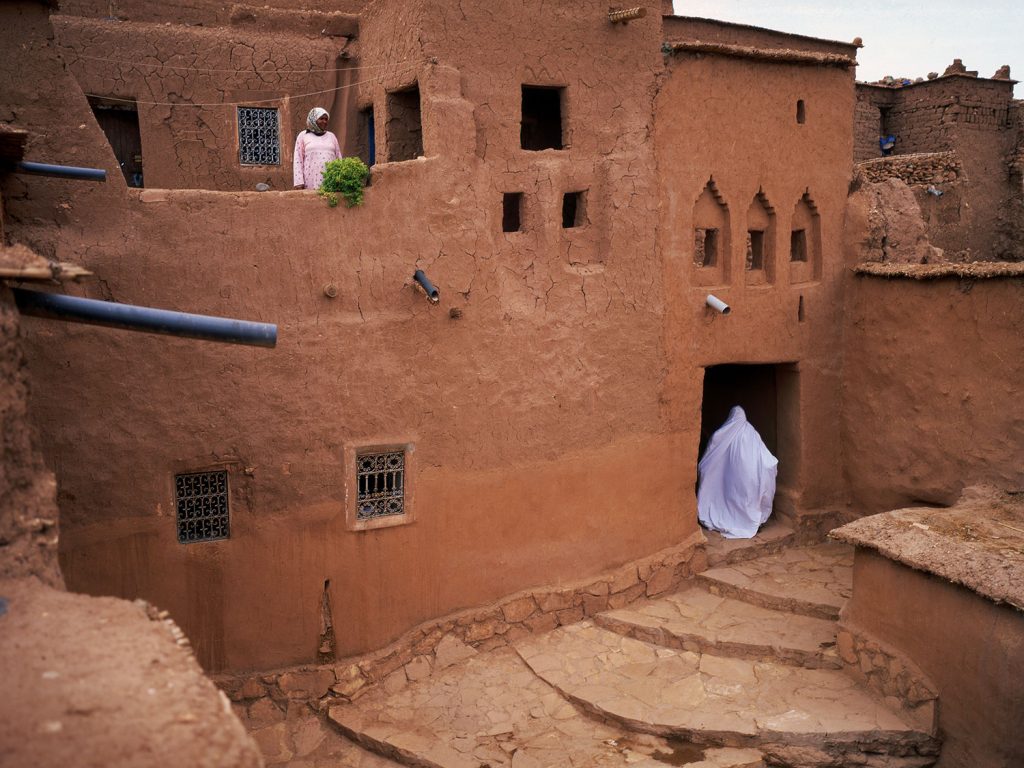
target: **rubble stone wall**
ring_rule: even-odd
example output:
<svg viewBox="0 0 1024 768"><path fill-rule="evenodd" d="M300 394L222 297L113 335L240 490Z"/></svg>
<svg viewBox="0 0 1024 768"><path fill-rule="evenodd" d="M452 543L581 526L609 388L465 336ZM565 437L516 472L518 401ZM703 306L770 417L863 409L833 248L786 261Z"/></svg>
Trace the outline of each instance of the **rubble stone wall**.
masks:
<svg viewBox="0 0 1024 768"><path fill-rule="evenodd" d="M851 626L841 623L837 636L838 650L847 672L876 692L912 716L919 727L932 734L936 733L938 726L938 694L934 686L912 660L892 647Z"/></svg>
<svg viewBox="0 0 1024 768"><path fill-rule="evenodd" d="M866 182L875 183L894 178L899 179L909 185L937 185L950 184L965 180L963 167L955 151L904 155L897 155L860 162L857 166L857 176Z"/></svg>

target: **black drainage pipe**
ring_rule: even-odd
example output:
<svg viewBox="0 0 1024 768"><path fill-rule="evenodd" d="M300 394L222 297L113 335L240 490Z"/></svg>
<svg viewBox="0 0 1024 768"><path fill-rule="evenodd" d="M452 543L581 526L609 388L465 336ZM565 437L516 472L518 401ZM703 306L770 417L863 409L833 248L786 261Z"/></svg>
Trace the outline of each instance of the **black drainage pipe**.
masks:
<svg viewBox="0 0 1024 768"><path fill-rule="evenodd" d="M417 269L414 274L414 280L421 286L425 293L428 300L433 304L439 303L439 289L428 279L423 270Z"/></svg>
<svg viewBox="0 0 1024 768"><path fill-rule="evenodd" d="M18 309L24 315L150 333L221 342L273 348L277 340L277 325L186 313L14 288L13 292Z"/></svg>

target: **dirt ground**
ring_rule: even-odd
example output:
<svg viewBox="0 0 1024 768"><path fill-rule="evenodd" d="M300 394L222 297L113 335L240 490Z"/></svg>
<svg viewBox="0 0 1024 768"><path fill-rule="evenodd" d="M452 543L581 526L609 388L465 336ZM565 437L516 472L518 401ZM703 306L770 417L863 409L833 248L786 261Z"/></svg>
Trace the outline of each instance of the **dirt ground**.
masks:
<svg viewBox="0 0 1024 768"><path fill-rule="evenodd" d="M232 714L226 698L206 679L191 653L177 642L174 625L149 615L154 612L144 604L61 592L30 579L0 581L0 677L3 681L3 695L0 699L0 764L8 768L152 766L254 767L264 765L258 749Z"/></svg>

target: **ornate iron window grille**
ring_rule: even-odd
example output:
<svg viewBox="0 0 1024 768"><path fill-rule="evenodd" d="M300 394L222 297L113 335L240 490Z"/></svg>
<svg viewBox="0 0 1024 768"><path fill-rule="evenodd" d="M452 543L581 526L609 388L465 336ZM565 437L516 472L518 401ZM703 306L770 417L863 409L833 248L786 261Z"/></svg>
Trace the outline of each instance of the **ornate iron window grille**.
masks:
<svg viewBox="0 0 1024 768"><path fill-rule="evenodd" d="M178 539L181 544L225 539L229 537L228 481L226 471L209 472L175 475L175 485Z"/></svg>
<svg viewBox="0 0 1024 768"><path fill-rule="evenodd" d="M280 165L279 114L277 108L245 107L238 107L239 159L242 165Z"/></svg>
<svg viewBox="0 0 1024 768"><path fill-rule="evenodd" d="M363 521L388 516L404 514L404 482L405 454L404 450L358 454L356 458L357 481L356 520Z"/></svg>

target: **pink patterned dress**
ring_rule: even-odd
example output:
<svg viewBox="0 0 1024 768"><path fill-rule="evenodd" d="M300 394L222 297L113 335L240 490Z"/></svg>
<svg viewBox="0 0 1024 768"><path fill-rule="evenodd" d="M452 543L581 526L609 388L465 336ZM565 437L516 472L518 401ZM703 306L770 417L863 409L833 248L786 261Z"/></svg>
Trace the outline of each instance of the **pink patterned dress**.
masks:
<svg viewBox="0 0 1024 768"><path fill-rule="evenodd" d="M320 185L322 178L324 167L328 161L342 157L339 144L335 134L327 130L321 135L317 135L310 131L304 130L298 134L293 157L294 171L294 185L304 184L307 190L316 190Z"/></svg>

